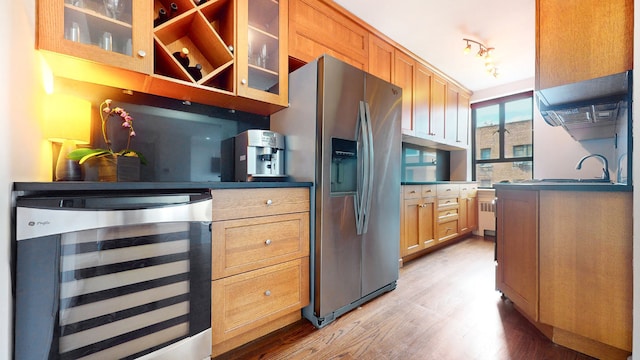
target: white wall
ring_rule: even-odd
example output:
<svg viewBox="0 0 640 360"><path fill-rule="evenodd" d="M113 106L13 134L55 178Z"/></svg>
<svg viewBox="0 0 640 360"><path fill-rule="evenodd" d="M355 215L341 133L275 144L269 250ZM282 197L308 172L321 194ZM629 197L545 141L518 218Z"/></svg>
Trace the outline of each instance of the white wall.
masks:
<svg viewBox="0 0 640 360"><path fill-rule="evenodd" d="M0 34L4 35L0 47L0 109L2 109L2 131L0 131L0 186L0 281L0 359L10 359L12 354L12 315L10 259L11 238L10 234L12 213L11 192L13 181L51 181L51 145L42 139L39 123L42 119L39 104L44 95L38 58L35 50L35 0L0 0L4 12L3 20L0 24Z"/></svg>

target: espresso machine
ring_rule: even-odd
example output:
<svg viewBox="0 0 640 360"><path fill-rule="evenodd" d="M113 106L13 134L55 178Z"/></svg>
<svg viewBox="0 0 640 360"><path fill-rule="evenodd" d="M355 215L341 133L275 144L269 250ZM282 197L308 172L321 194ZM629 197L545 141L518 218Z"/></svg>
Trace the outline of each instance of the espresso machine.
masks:
<svg viewBox="0 0 640 360"><path fill-rule="evenodd" d="M278 133L266 130L249 130L235 136L234 144L235 172L235 181L283 181L286 177L284 170L284 157L285 139L283 135Z"/></svg>

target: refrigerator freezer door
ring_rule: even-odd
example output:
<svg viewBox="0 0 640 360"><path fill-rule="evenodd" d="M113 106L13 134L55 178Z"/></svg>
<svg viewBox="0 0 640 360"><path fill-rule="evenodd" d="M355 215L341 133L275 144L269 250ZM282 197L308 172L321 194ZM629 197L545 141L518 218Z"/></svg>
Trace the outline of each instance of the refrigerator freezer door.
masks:
<svg viewBox="0 0 640 360"><path fill-rule="evenodd" d="M364 100L364 73L333 58L324 57L319 60L319 107L318 134L320 134L318 181L316 185L316 219L315 307L314 311L318 317L322 317L361 298L361 283L362 237L356 234L356 223L353 192L331 192L332 143L335 138L355 142L360 101ZM360 148L358 148L356 157L360 157ZM359 164L361 159L356 160Z"/></svg>

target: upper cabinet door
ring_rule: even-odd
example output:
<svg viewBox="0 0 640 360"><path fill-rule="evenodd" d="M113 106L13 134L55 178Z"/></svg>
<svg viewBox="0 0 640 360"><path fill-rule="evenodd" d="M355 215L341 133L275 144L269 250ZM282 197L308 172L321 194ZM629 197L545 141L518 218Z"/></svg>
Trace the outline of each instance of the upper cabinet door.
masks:
<svg viewBox="0 0 640 360"><path fill-rule="evenodd" d="M287 38L288 4L287 0L238 0L237 25L238 37L236 53L236 58L238 69L238 80L237 91L238 95L275 104L286 105L288 101L288 83Z"/></svg>
<svg viewBox="0 0 640 360"><path fill-rule="evenodd" d="M414 88L416 63L414 59L407 55L397 50L396 49L394 57L394 72L393 83L402 88L402 134L415 135L414 102Z"/></svg>
<svg viewBox="0 0 640 360"><path fill-rule="evenodd" d="M151 30L152 26L151 11L152 1L114 0L40 0L38 12L38 48L44 49L147 74L152 73L153 65Z"/></svg>
<svg viewBox="0 0 640 360"><path fill-rule="evenodd" d="M536 90L562 85L623 72L633 68L633 0L536 0Z"/></svg>

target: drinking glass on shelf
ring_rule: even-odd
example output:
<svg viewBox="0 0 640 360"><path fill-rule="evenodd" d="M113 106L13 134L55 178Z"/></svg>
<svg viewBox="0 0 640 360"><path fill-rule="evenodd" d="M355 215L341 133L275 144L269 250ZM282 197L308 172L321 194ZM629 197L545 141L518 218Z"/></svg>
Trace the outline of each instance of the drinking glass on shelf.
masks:
<svg viewBox="0 0 640 360"><path fill-rule="evenodd" d="M249 40L248 45L248 63L251 65L255 65L255 58L252 47L252 42L253 41Z"/></svg>
<svg viewBox="0 0 640 360"><path fill-rule="evenodd" d="M259 63L259 67L260 66L266 69L266 62L268 57L267 54L267 49L266 44L263 44L260 55Z"/></svg>
<svg viewBox="0 0 640 360"><path fill-rule="evenodd" d="M109 17L113 19L118 19L122 13L125 3L126 0L103 0L104 5L105 9L105 14Z"/></svg>

